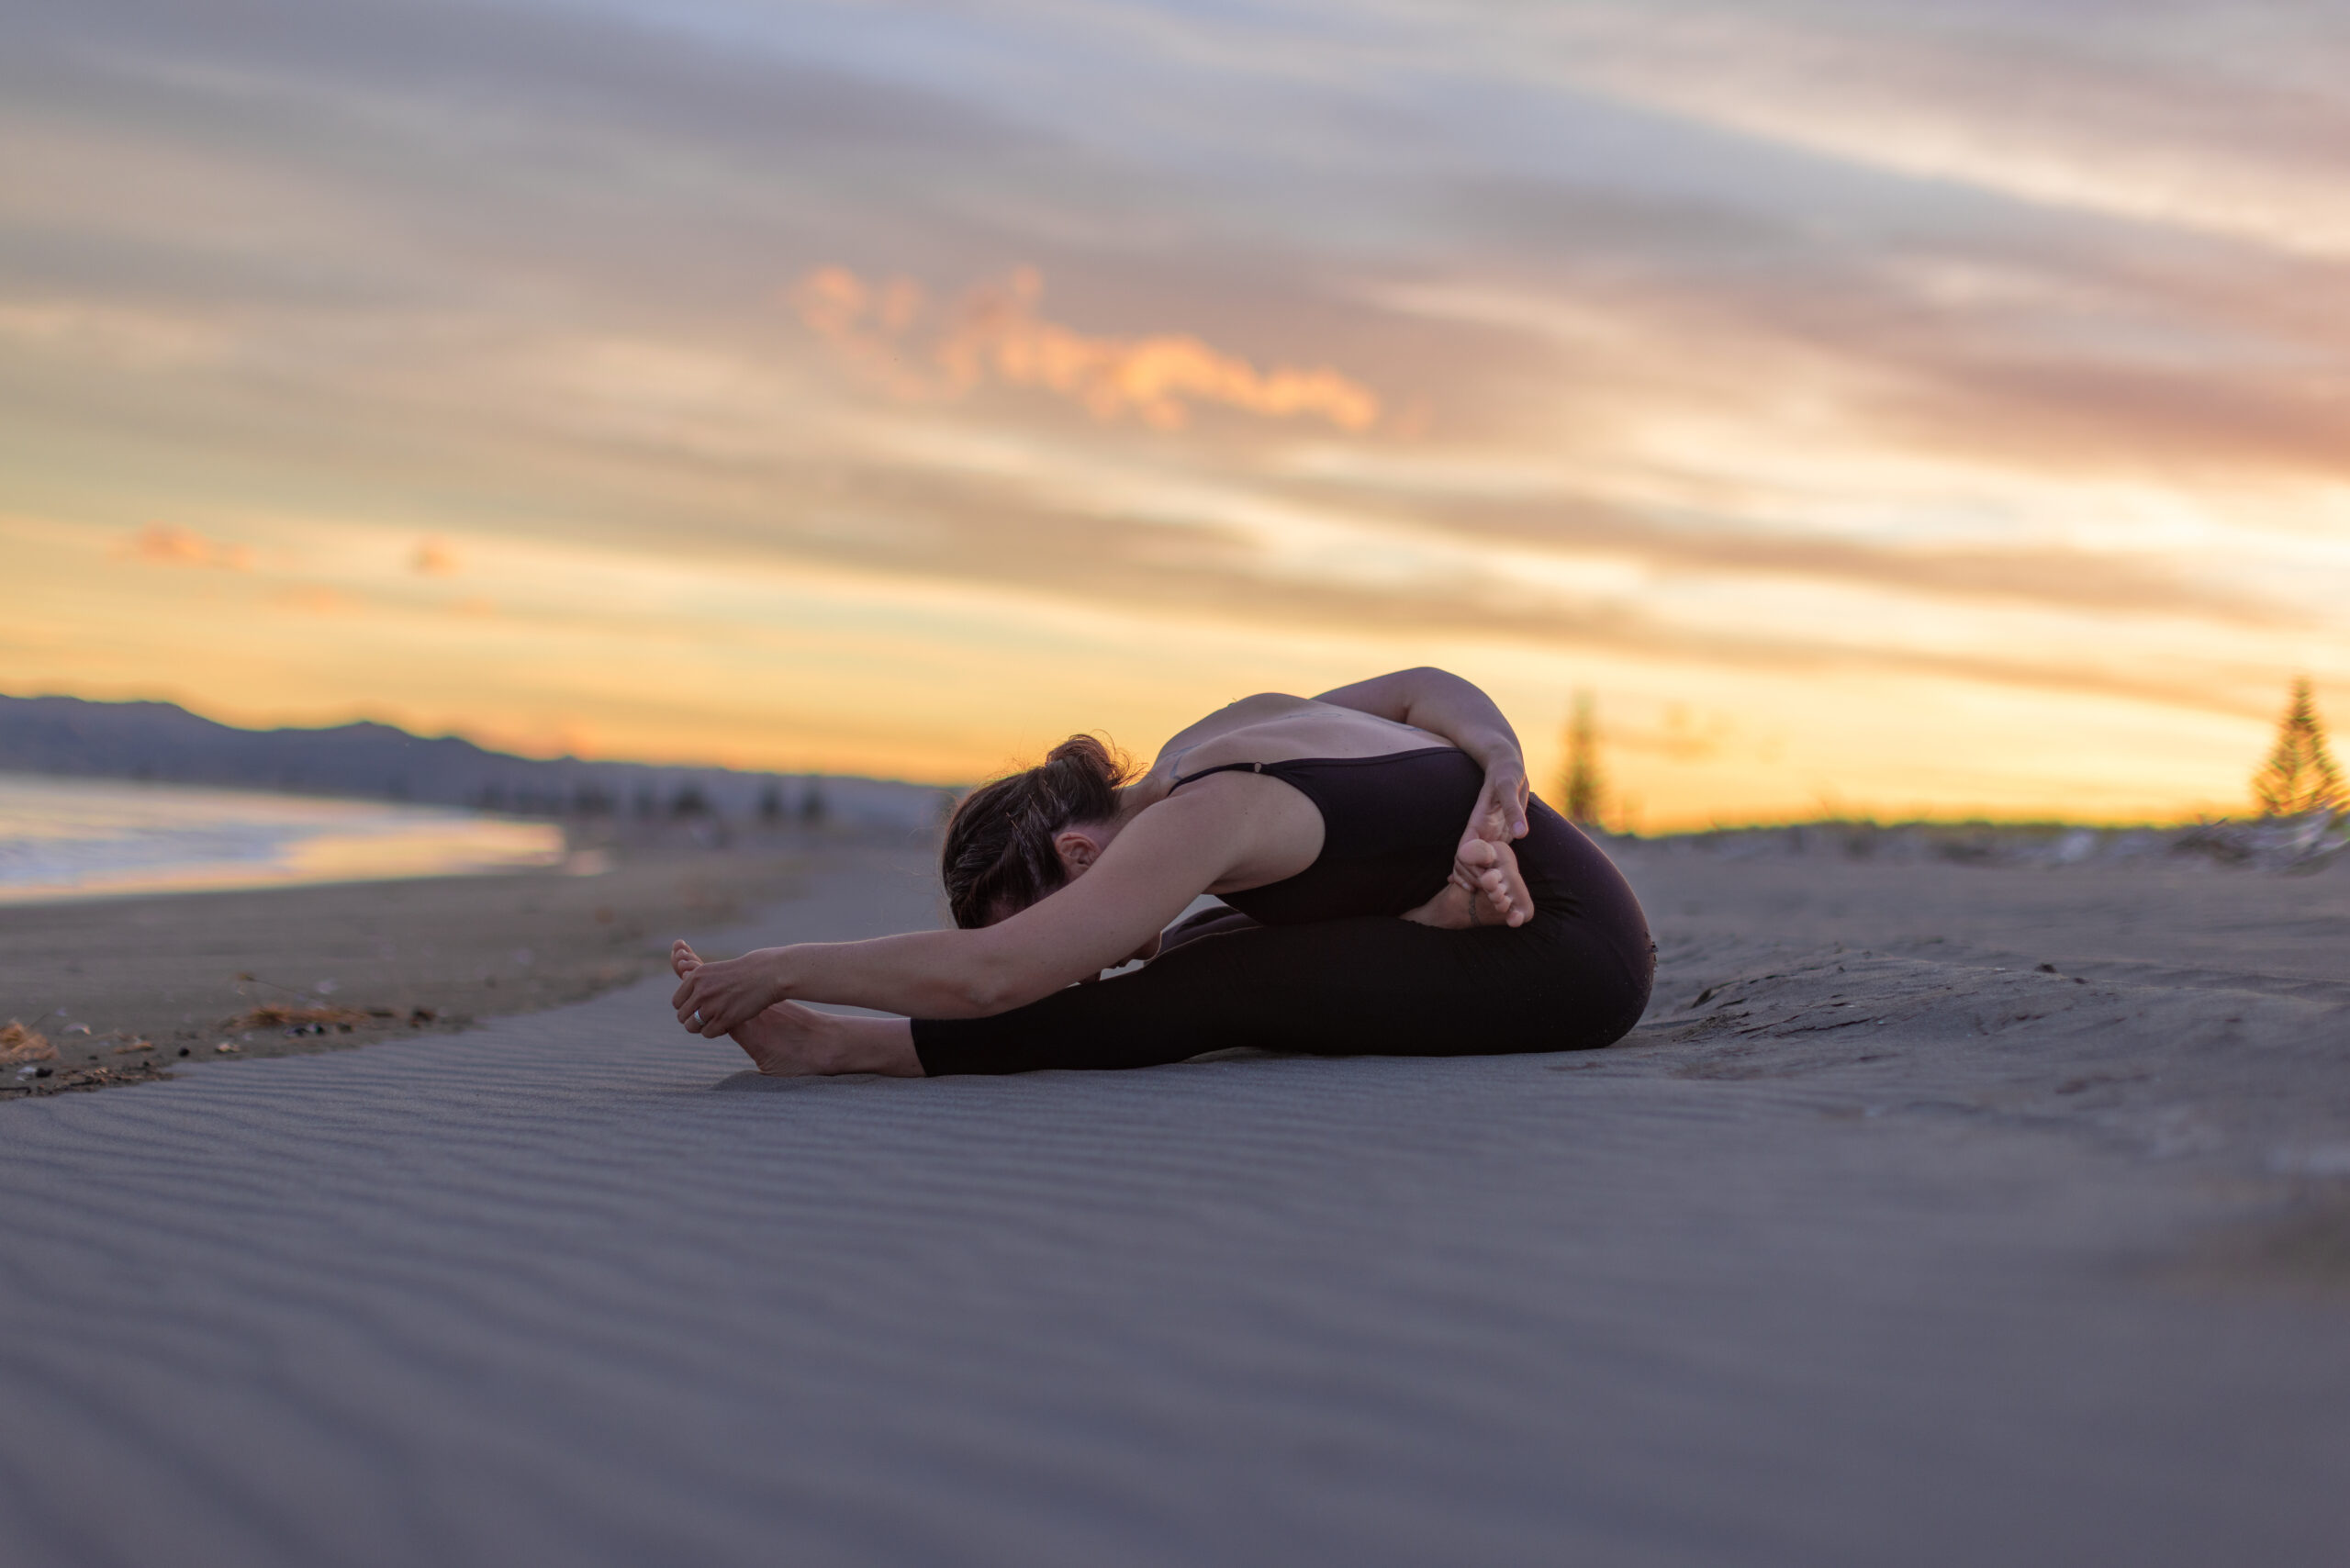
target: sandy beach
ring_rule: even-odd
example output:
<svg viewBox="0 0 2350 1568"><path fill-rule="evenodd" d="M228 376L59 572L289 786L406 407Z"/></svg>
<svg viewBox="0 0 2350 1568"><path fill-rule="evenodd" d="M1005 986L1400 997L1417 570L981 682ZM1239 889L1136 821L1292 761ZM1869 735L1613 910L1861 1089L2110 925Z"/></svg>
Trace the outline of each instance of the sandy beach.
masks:
<svg viewBox="0 0 2350 1568"><path fill-rule="evenodd" d="M2350 1541L2350 3L2107 6L1841 0L881 5L790 0L267 0L36 5L1 10L0 320L0 1536L4 1568L2344 1568ZM671 971L673 938L707 958L933 929L949 919L945 876L968 932L778 960L784 990L980 1019L763 1018L757 965ZM1218 934L1141 976L1091 984L1216 888L1281 933ZM1622 867L1529 807L1518 890L1479 851L1434 886L1464 823L1497 824L1524 780ZM818 1079L761 1076L753 1060L879 1069ZM1124 1058L1136 1070L953 1071ZM1389 918L1433 894L1438 934Z"/></svg>
<svg viewBox="0 0 2350 1568"><path fill-rule="evenodd" d="M481 993L417 988L483 1020L471 1029L275 1060L177 1058L173 1081L0 1105L0 1179L12 1215L0 1267L0 1558L29 1563L2330 1563L2339 1560L2350 1444L2350 875L2277 876L2175 861L2045 868L1906 864L1665 844L1617 846L1653 917L1663 964L1651 1017L1620 1047L1578 1056L1337 1060L1251 1056L1128 1073L927 1081L757 1080L730 1046L679 1036L652 977L575 1003L497 1018ZM845 847L801 857L773 902L713 937L714 950L923 924L934 911L923 854ZM583 880L538 882L533 971L640 958L662 932L603 936ZM241 939L308 980L328 946L276 948L341 893L254 895ZM187 902L78 909L93 941L148 916L151 954L188 943ZM682 871L646 869L646 912L681 910ZM74 1014L107 1022L95 981Z"/></svg>

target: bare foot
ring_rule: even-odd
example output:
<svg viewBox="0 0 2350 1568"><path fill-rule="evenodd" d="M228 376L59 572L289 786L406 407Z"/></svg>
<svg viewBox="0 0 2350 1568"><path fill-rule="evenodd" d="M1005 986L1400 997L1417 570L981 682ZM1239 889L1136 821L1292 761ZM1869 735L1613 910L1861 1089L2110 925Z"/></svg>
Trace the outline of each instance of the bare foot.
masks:
<svg viewBox="0 0 2350 1568"><path fill-rule="evenodd" d="M1534 903L1524 885L1514 847L1506 842L1474 839L1464 842L1457 851L1454 879L1476 896L1479 924L1498 923L1512 926L1521 925L1533 917Z"/></svg>
<svg viewBox="0 0 2350 1568"><path fill-rule="evenodd" d="M823 1014L794 1002L774 1004L732 1031L729 1036L747 1054L761 1075L783 1077L830 1075L864 1072L912 1077L924 1075L912 1046L910 1022L902 1019L850 1017ZM681 980L703 963L681 939L673 946L672 968Z"/></svg>
<svg viewBox="0 0 2350 1568"><path fill-rule="evenodd" d="M773 1005L731 1033L730 1037L748 1055L761 1074L780 1077L822 1075L849 1070L834 1065L840 1052L823 1026L834 1020L800 1004L787 1002Z"/></svg>
<svg viewBox="0 0 2350 1568"><path fill-rule="evenodd" d="M1435 898L1403 915L1404 919L1442 929L1518 926L1533 917L1534 904L1524 890L1513 848L1505 844L1472 839L1461 845L1451 879Z"/></svg>

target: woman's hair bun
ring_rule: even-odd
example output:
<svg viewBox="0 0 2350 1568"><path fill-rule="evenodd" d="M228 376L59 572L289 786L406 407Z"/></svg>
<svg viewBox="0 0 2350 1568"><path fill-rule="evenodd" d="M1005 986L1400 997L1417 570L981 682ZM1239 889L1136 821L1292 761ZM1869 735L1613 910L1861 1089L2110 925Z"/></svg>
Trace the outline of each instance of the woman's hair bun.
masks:
<svg viewBox="0 0 2350 1568"><path fill-rule="evenodd" d="M983 925L1032 904L1067 880L1052 839L1070 824L1105 821L1116 812L1119 791L1131 776L1126 761L1097 736L1079 734L1052 748L1044 764L979 787L964 798L948 822L942 854L942 873L956 924L967 928Z"/></svg>
<svg viewBox="0 0 2350 1568"><path fill-rule="evenodd" d="M1090 734L1077 734L1051 749L1042 771L1050 773L1056 811L1066 810L1070 813L1054 831L1070 822L1102 821L1116 810L1117 792L1129 777L1125 764L1101 739Z"/></svg>

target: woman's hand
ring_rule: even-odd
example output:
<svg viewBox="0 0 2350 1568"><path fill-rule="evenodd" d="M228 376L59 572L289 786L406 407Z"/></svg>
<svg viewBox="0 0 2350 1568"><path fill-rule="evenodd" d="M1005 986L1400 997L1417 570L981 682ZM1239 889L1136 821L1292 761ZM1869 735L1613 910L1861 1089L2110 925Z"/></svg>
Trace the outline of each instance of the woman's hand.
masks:
<svg viewBox="0 0 2350 1568"><path fill-rule="evenodd" d="M1505 845L1526 835L1528 829L1527 812L1529 790L1522 757L1513 746L1487 762L1484 784L1461 844L1475 840Z"/></svg>
<svg viewBox="0 0 2350 1568"><path fill-rule="evenodd" d="M703 962L684 976L672 999L679 1024L690 1032L711 1038L722 1036L785 998L785 988L778 977L777 960L784 950L765 948L727 961ZM673 963L677 949L686 947L682 941L673 946Z"/></svg>
<svg viewBox="0 0 2350 1568"><path fill-rule="evenodd" d="M1527 834L1528 792L1522 747L1513 729L1489 696L1466 680L1444 671L1426 666L1392 673L1320 694L1316 700L1418 727L1452 744L1483 767L1486 779L1461 843L1464 847L1473 839L1505 846Z"/></svg>

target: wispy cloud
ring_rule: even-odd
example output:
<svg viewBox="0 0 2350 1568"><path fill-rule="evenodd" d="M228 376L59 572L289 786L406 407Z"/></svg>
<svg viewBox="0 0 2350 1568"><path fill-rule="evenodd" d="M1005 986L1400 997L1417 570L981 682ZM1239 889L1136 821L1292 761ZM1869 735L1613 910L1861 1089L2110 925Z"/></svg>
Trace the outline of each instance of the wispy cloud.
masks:
<svg viewBox="0 0 2350 1568"><path fill-rule="evenodd" d="M269 602L275 606L306 615L320 617L339 617L355 613L361 606L352 595L323 585L310 584L292 584L274 589L269 596Z"/></svg>
<svg viewBox="0 0 2350 1568"><path fill-rule="evenodd" d="M2061 7L2031 13L1998 7L1969 20L1906 16L1880 6L1677 6L1668 17L1650 6L1601 4L1560 6L1528 29L1543 44L1524 56L1533 69L1646 106L1906 176L1969 185L2024 200L2322 256L2350 257L2350 211L2335 151L2350 133L2350 111L2324 79L2322 62L2350 65L2350 30L2316 9L2277 28L2250 57L2239 47L2259 24L2216 28L2210 8L2151 7L2103 41L2079 37L2101 23Z"/></svg>
<svg viewBox="0 0 2350 1568"><path fill-rule="evenodd" d="M188 529L157 522L140 530L118 545L118 554L151 565L243 572L252 569L253 553L249 546L213 541Z"/></svg>
<svg viewBox="0 0 2350 1568"><path fill-rule="evenodd" d="M442 541L428 538L419 542L409 558L410 569L420 575L431 577L445 577L456 576L463 568L462 560L455 551Z"/></svg>
<svg viewBox="0 0 2350 1568"><path fill-rule="evenodd" d="M842 267L811 271L790 290L802 321L851 364L900 396L912 398L960 397L990 375L1005 386L1043 390L1075 401L1103 421L1132 415L1155 429L1181 429L1198 403L1272 419L1315 417L1348 433L1368 431L1380 420L1381 401L1370 388L1328 368L1264 370L1185 333L1124 338L1086 334L1037 314L1044 281L1035 268L1018 268L1006 280L968 291L925 343L917 337L926 311L923 289L907 278L870 284Z"/></svg>

